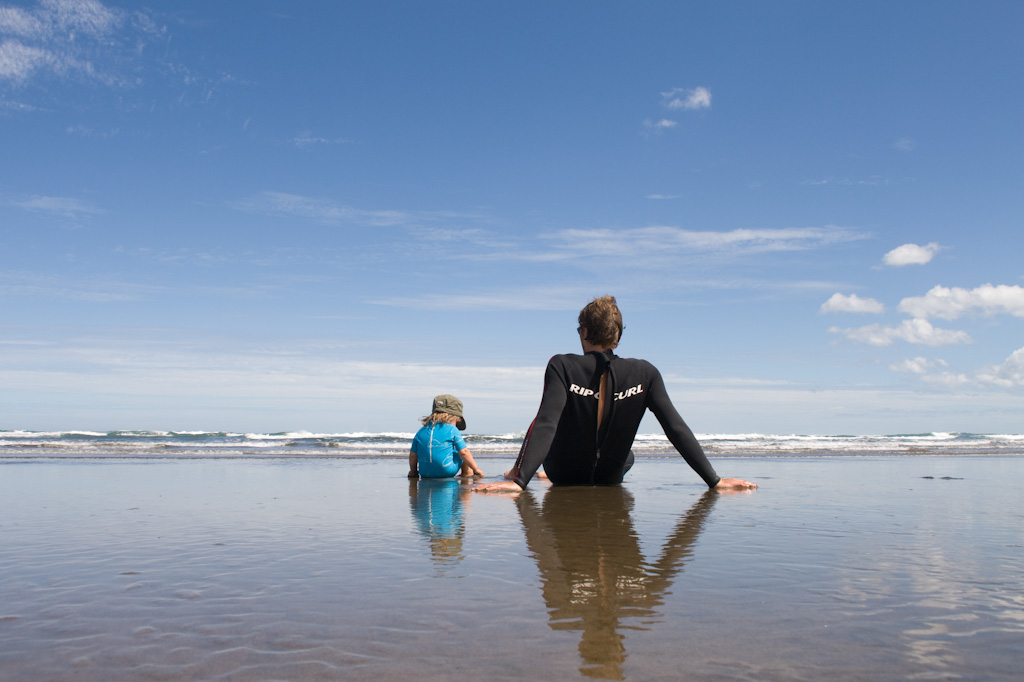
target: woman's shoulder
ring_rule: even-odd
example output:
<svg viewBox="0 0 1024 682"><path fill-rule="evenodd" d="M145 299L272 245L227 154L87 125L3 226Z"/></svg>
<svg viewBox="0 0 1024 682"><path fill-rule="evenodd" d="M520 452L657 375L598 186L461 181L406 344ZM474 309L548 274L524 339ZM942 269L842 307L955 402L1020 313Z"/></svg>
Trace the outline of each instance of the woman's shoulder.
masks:
<svg viewBox="0 0 1024 682"><path fill-rule="evenodd" d="M573 353L566 353L564 354L557 354L552 356L549 361L549 364L557 362L560 363L578 361L586 356Z"/></svg>
<svg viewBox="0 0 1024 682"><path fill-rule="evenodd" d="M548 363L548 368L555 368L567 370L588 366L595 364L595 360L587 355L572 353L567 353L563 354L558 354L551 357Z"/></svg>
<svg viewBox="0 0 1024 682"><path fill-rule="evenodd" d="M621 365L625 365L638 370L649 373L659 373L659 370L650 362L641 358L622 357L616 356L614 360L617 363Z"/></svg>

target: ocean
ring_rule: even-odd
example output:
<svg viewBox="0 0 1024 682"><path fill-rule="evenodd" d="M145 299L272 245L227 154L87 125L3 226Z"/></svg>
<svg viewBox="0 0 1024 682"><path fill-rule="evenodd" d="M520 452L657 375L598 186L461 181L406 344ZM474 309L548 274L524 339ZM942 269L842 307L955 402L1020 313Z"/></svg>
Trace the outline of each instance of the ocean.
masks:
<svg viewBox="0 0 1024 682"><path fill-rule="evenodd" d="M702 435L717 472L757 482L757 491L711 492L660 436L637 439L637 463L617 488L558 488L536 480L519 495L476 494L471 481L406 479L408 433L350 434L0 431L0 677L4 682L267 681L571 680L815 682L819 680L1019 680L1024 651L1024 509L1018 495L1024 475L1021 435L942 433L865 436ZM469 436L490 480L497 480L520 446L522 434Z"/></svg>
<svg viewBox="0 0 1024 682"><path fill-rule="evenodd" d="M413 432L361 433L312 433L308 432L246 433L196 431L36 431L0 430L0 458L173 458L402 457L407 455ZM696 434L710 458L723 454L731 457L816 456L1021 454L1024 450L1024 434L982 434L947 432L882 435L822 435ZM523 433L465 436L475 456L485 458L514 457L522 443ZM634 454L639 458L678 456L663 434L638 435L634 445Z"/></svg>

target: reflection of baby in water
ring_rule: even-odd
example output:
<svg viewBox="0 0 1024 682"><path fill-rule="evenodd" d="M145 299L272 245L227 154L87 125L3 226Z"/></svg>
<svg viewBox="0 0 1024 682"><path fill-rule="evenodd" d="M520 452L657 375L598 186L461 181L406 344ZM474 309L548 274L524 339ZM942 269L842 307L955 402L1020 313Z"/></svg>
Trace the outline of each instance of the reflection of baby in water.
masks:
<svg viewBox="0 0 1024 682"><path fill-rule="evenodd" d="M663 597L692 551L692 547L717 496L714 492L705 493L679 520L663 546L660 557L652 564L645 561L630 516L634 500L627 489L620 487L556 487L547 491L540 506L529 493L519 494L517 501L529 549L536 559L541 576L543 596L549 611L549 626L555 630L582 630L579 650L583 663L579 671L585 676L606 679L623 679L622 665L627 657L622 630L646 628L621 624L620 619L658 615L654 608L663 604Z"/></svg>
<svg viewBox="0 0 1024 682"><path fill-rule="evenodd" d="M432 559L443 565L454 564L462 559L463 538L465 533L464 510L472 493L468 487L462 486L454 479L422 479L410 481L410 499L411 509L419 531L429 540Z"/></svg>

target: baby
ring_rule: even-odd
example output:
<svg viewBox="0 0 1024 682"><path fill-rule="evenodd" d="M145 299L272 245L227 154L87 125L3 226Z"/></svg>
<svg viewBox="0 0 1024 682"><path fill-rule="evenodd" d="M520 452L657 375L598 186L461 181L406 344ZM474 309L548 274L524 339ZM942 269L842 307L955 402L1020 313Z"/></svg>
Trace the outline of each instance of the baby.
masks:
<svg viewBox="0 0 1024 682"><path fill-rule="evenodd" d="M465 430L466 424L463 414L463 403L453 395L443 394L433 398L431 415L420 419L423 425L415 435L410 448L409 463L410 467L409 478L440 478L451 477L457 475L483 477L483 473L479 468L459 431Z"/></svg>

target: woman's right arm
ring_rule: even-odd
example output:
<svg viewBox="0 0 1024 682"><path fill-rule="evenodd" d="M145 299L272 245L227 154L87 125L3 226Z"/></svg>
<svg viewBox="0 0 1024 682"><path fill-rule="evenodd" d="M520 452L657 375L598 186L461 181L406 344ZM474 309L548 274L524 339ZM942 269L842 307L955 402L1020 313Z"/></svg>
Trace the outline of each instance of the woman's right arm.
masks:
<svg viewBox="0 0 1024 682"><path fill-rule="evenodd" d="M514 492L524 489L542 464L549 450L567 398L566 387L555 365L555 358L551 358L545 372L544 390L538 413L526 434L515 465L506 475L513 480L486 484L473 488L479 492Z"/></svg>
<svg viewBox="0 0 1024 682"><path fill-rule="evenodd" d="M516 463L512 470L514 480L520 487L525 488L548 455L558 424L567 401L567 390L561 375L554 365L554 357L548 364L545 374L544 389L540 406L536 417L528 432Z"/></svg>

